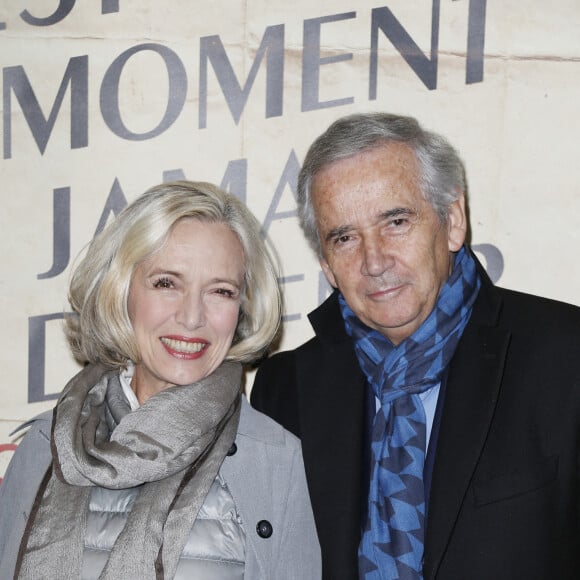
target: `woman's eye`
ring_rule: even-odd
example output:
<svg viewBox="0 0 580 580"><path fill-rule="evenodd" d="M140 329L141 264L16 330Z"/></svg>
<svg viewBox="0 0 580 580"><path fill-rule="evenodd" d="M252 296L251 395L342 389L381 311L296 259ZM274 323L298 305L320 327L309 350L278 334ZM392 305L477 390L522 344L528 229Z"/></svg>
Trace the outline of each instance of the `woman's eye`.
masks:
<svg viewBox="0 0 580 580"><path fill-rule="evenodd" d="M155 288L167 289L173 287L173 285L169 278L165 277L164 277L157 279L153 284Z"/></svg>
<svg viewBox="0 0 580 580"><path fill-rule="evenodd" d="M238 295L237 294L236 292L230 289L226 288L217 288L215 292L219 295L228 298L234 298Z"/></svg>

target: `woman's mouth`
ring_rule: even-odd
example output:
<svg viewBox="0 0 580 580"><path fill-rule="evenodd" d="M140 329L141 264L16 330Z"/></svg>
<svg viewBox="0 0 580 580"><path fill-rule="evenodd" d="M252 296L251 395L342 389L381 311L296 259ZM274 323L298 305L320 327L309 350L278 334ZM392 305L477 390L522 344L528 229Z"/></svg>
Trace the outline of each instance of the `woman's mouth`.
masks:
<svg viewBox="0 0 580 580"><path fill-rule="evenodd" d="M167 351L173 356L181 358L199 358L210 343L208 341L201 339L189 339L173 337L161 337L160 340Z"/></svg>

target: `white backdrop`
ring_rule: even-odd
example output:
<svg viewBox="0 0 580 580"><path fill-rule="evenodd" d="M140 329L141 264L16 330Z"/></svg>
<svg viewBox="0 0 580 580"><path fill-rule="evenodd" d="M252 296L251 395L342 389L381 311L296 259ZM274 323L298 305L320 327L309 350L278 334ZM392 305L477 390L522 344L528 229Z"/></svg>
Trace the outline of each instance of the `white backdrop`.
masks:
<svg viewBox="0 0 580 580"><path fill-rule="evenodd" d="M327 293L318 265L301 236L295 214L295 178L308 145L334 118L357 111L382 110L416 116L425 126L446 135L464 156L468 175L473 244L500 285L580 304L580 274L577 264L580 215L580 185L577 177L580 87L580 4L575 0L551 4L538 0L502 0L332 1L210 0L159 2L151 0L3 0L0 6L0 60L2 68L2 156L0 160L1 301L0 477L11 455L14 440L8 435L20 422L51 406L57 393L76 370L62 336L62 312L67 310L66 291L73 259L110 217L151 185L177 177L217 182L243 198L261 221L281 259L286 307L282 348L293 348L312 334L305 316Z"/></svg>

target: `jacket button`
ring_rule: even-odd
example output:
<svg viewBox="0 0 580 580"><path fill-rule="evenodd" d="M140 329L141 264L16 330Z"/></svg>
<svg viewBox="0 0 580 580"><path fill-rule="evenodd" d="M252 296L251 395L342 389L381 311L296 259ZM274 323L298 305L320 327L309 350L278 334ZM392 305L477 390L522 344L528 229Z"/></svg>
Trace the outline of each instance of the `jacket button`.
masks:
<svg viewBox="0 0 580 580"><path fill-rule="evenodd" d="M231 446L227 453L227 456L233 456L237 451L237 446L235 442L234 441Z"/></svg>
<svg viewBox="0 0 580 580"><path fill-rule="evenodd" d="M272 534L273 530L272 526L270 522L266 520L262 520L257 523L256 528L257 532L260 537L265 539L269 538Z"/></svg>

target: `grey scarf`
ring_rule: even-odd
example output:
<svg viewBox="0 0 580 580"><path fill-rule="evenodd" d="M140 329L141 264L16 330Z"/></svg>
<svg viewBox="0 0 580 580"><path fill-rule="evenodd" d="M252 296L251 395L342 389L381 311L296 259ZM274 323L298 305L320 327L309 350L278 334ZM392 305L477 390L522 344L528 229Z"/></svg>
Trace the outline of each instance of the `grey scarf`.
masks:
<svg viewBox="0 0 580 580"><path fill-rule="evenodd" d="M55 577L79 579L82 565L87 509L92 486L119 489L142 486L125 526L119 535L100 578L104 580L155 580L173 577L181 554L198 512L226 454L234 441L239 420L241 397L241 365L226 361L211 375L191 385L172 387L153 396L132 413L123 395L117 373L96 365L87 366L67 384L55 408L51 442L53 462L39 490L29 518L18 556L15 578L24 579Z"/></svg>

